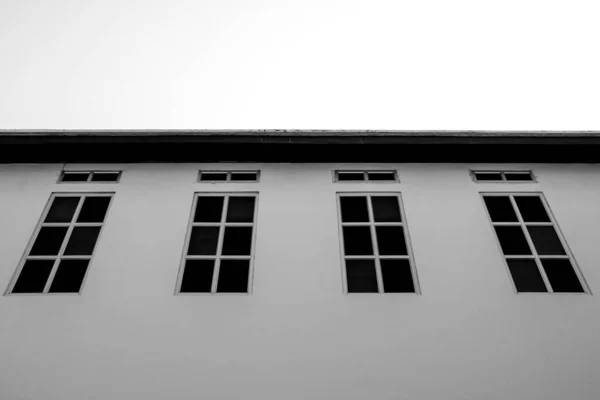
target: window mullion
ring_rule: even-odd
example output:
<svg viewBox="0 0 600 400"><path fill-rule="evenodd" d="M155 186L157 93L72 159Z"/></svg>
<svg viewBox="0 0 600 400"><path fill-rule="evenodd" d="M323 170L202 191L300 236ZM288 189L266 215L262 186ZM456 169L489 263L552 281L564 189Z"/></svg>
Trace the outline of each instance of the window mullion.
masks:
<svg viewBox="0 0 600 400"><path fill-rule="evenodd" d="M372 238L373 253L375 257L376 276L378 287L378 293L384 293L383 281L380 262L379 257L378 245L374 220L374 215L372 207L371 198L370 193L367 197L367 205L369 217L369 226Z"/></svg>
<svg viewBox="0 0 600 400"><path fill-rule="evenodd" d="M213 275L213 280L211 284L211 293L216 293L218 282L218 277L219 275L221 258L223 241L225 232L226 222L226 218L228 207L229 199L229 195L224 196L223 207L220 226L219 229L219 233L217 245L217 250L216 254L215 263ZM230 175L228 173L228 178Z"/></svg>

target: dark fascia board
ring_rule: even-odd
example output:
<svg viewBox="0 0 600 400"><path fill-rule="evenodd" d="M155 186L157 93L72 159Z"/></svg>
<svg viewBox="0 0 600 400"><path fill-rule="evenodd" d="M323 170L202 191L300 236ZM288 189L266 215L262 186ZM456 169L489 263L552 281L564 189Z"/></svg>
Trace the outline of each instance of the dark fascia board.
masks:
<svg viewBox="0 0 600 400"><path fill-rule="evenodd" d="M7 163L29 162L213 162L217 161L258 162L512 162L567 162L594 163L600 161L600 131L400 131L378 130L0 130L0 162Z"/></svg>

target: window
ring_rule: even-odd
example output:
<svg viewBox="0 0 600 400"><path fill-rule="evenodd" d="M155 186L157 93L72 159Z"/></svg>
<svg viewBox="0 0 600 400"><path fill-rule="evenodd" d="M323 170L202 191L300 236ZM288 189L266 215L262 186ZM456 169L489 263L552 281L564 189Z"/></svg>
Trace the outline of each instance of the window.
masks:
<svg viewBox="0 0 600 400"><path fill-rule="evenodd" d="M483 199L511 276L517 292L585 292L583 279L550 211L543 195L535 193L483 193Z"/></svg>
<svg viewBox="0 0 600 400"><path fill-rule="evenodd" d="M334 174L334 181L341 182L355 182L359 181L380 182L398 182L397 175L396 171L390 170L381 170L359 171L348 171L336 170Z"/></svg>
<svg viewBox="0 0 600 400"><path fill-rule="evenodd" d="M255 171L200 171L198 179L199 182L258 182L259 178L259 171L253 170Z"/></svg>
<svg viewBox="0 0 600 400"><path fill-rule="evenodd" d="M345 293L418 293L417 277L400 196L396 193L362 194L341 193L338 197L339 218L341 226L341 243L344 265Z"/></svg>
<svg viewBox="0 0 600 400"><path fill-rule="evenodd" d="M121 171L63 171L59 178L59 183L74 183L83 182L106 183L115 183L119 181L121 173Z"/></svg>
<svg viewBox="0 0 600 400"><path fill-rule="evenodd" d="M79 293L86 274L102 227L112 198L112 193L90 194L81 194L67 193L65 194L53 194L39 224L33 236L35 240L30 243L26 251L26 255L16 271L14 282L10 288L9 293Z"/></svg>
<svg viewBox="0 0 600 400"><path fill-rule="evenodd" d="M504 182L536 182L534 177L532 171L471 171L472 178L476 182L489 182L493 183Z"/></svg>
<svg viewBox="0 0 600 400"><path fill-rule="evenodd" d="M195 196L192 212L177 289L177 293L251 293L252 259L257 208L257 194L250 193L210 194L202 193Z"/></svg>

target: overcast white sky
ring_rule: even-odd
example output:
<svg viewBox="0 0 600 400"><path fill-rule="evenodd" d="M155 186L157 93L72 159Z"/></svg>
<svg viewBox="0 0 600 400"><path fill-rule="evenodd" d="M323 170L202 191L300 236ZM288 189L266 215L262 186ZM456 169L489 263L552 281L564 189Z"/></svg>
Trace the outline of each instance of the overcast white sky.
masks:
<svg viewBox="0 0 600 400"><path fill-rule="evenodd" d="M175 128L426 129L600 129L600 1L466 0L361 1L305 0L298 1L238 0L46 0L0 0L0 128Z"/></svg>

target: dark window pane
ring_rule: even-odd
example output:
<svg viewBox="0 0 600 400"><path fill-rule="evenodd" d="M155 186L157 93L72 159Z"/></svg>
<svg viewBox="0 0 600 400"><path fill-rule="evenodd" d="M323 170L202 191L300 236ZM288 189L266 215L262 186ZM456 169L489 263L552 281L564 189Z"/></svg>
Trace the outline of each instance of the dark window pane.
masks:
<svg viewBox="0 0 600 400"><path fill-rule="evenodd" d="M541 261L551 286L554 292L585 292L569 260L565 259L546 259Z"/></svg>
<svg viewBox="0 0 600 400"><path fill-rule="evenodd" d="M231 181L257 181L257 173L244 173L235 172L231 173Z"/></svg>
<svg viewBox="0 0 600 400"><path fill-rule="evenodd" d="M78 293L80 289L90 260L70 260L61 260L58 268L48 292L55 293Z"/></svg>
<svg viewBox="0 0 600 400"><path fill-rule="evenodd" d="M33 245L30 255L57 255L63 242L65 236L68 228L66 227L42 227Z"/></svg>
<svg viewBox="0 0 600 400"><path fill-rule="evenodd" d="M541 199L539 196L515 196L515 200L524 221L527 222L550 222L549 216L547 214Z"/></svg>
<svg viewBox="0 0 600 400"><path fill-rule="evenodd" d="M67 255L92 255L101 227L75 227L72 232L64 254Z"/></svg>
<svg viewBox="0 0 600 400"><path fill-rule="evenodd" d="M383 259L385 260L380 260L381 264L383 283L385 292L391 292L414 293L415 291L413 279L410 264L408 260L395 260Z"/></svg>
<svg viewBox="0 0 600 400"><path fill-rule="evenodd" d="M340 197L341 211L342 222L369 222L369 218L367 204L367 198L362 196L360 197L354 197L344 196Z"/></svg>
<svg viewBox="0 0 600 400"><path fill-rule="evenodd" d="M534 260L517 260L511 259L507 261L512 278L518 292L547 292L547 290L537 266Z"/></svg>
<svg viewBox="0 0 600 400"><path fill-rule="evenodd" d="M86 197L83 204L82 208L77 218L77 222L85 222L89 223L96 222L103 222L110 202L112 198L105 196L100 197Z"/></svg>
<svg viewBox="0 0 600 400"><path fill-rule="evenodd" d="M512 173L507 172L505 175L507 181L533 181L533 179L530 173Z"/></svg>
<svg viewBox="0 0 600 400"><path fill-rule="evenodd" d="M226 181L227 179L227 173L213 173L205 172L201 174L201 181Z"/></svg>
<svg viewBox="0 0 600 400"><path fill-rule="evenodd" d="M249 268L250 260L221 260L219 271L219 274L217 286L217 292L238 293L248 293Z"/></svg>
<svg viewBox="0 0 600 400"><path fill-rule="evenodd" d="M197 200L195 213L194 222L219 222L221 221L224 197L210 196L199 196Z"/></svg>
<svg viewBox="0 0 600 400"><path fill-rule="evenodd" d="M255 203L255 197L230 197L229 199L226 222L253 222Z"/></svg>
<svg viewBox="0 0 600 400"><path fill-rule="evenodd" d="M402 226L378 226L376 229L377 238L379 254L382 255L407 255L407 249Z"/></svg>
<svg viewBox="0 0 600 400"><path fill-rule="evenodd" d="M505 255L530 255L531 251L524 235L522 228L519 226L495 226L496 233L498 237L502 250Z"/></svg>
<svg viewBox="0 0 600 400"><path fill-rule="evenodd" d="M374 260L346 260L346 272L348 291L350 293L378 293L378 288L375 267Z"/></svg>
<svg viewBox="0 0 600 400"><path fill-rule="evenodd" d="M42 293L52 268L54 260L27 260L24 265L14 286L12 293Z"/></svg>
<svg viewBox="0 0 600 400"><path fill-rule="evenodd" d="M53 223L62 222L71 222L75 211L79 203L80 197L55 197L45 220L45 222Z"/></svg>
<svg viewBox="0 0 600 400"><path fill-rule="evenodd" d="M372 202L374 217L375 222L401 222L401 216L398 199L397 197L385 196L386 197L371 197Z"/></svg>
<svg viewBox="0 0 600 400"><path fill-rule="evenodd" d="M338 181L364 181L365 179L364 175L362 172L354 173L345 173L339 172L338 175Z"/></svg>
<svg viewBox="0 0 600 400"><path fill-rule="evenodd" d="M478 172L474 174L478 182L479 181L503 181L502 177L500 173L488 173Z"/></svg>
<svg viewBox="0 0 600 400"><path fill-rule="evenodd" d="M566 254L553 226L529 226L527 228L536 250L539 255L564 255Z"/></svg>
<svg viewBox="0 0 600 400"><path fill-rule="evenodd" d="M193 292L210 292L212 283L214 267L214 260L186 260L181 286L180 292L186 293Z"/></svg>
<svg viewBox="0 0 600 400"><path fill-rule="evenodd" d="M217 250L219 227L193 227L190 237L190 241L188 251L188 255L215 255Z"/></svg>
<svg viewBox="0 0 600 400"><path fill-rule="evenodd" d="M395 174L392 172L369 172L368 175L368 180L371 181L395 181Z"/></svg>
<svg viewBox="0 0 600 400"><path fill-rule="evenodd" d="M373 255L373 251L370 228L368 227L357 227L353 226L351 227L347 226L343 228L343 234L345 255Z"/></svg>
<svg viewBox="0 0 600 400"><path fill-rule="evenodd" d="M91 181L94 182L117 182L120 174L117 172L105 172L107 173L94 172Z"/></svg>
<svg viewBox="0 0 600 400"><path fill-rule="evenodd" d="M514 209L510 199L508 196L487 196L483 198L488 210L490 217L493 222L517 222L518 220Z"/></svg>
<svg viewBox="0 0 600 400"><path fill-rule="evenodd" d="M61 181L64 182L86 182L88 178L90 173L72 173L64 172L62 176Z"/></svg>
<svg viewBox="0 0 600 400"><path fill-rule="evenodd" d="M224 237L222 255L250 255L251 251L252 233L252 227L226 227Z"/></svg>

